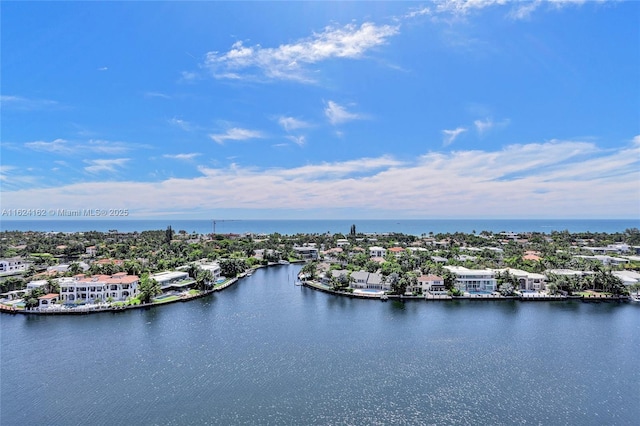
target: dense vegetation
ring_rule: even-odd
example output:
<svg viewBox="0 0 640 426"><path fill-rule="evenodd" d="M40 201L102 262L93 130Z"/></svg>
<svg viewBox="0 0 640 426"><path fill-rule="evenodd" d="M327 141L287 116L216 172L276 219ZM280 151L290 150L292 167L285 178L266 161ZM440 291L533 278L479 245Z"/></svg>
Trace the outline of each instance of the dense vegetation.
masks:
<svg viewBox="0 0 640 426"><path fill-rule="evenodd" d="M307 234L283 235L276 233L261 236L249 235L199 235L171 229L128 233L108 232L54 233L7 231L0 233L0 258L21 257L32 264L23 276L6 277L0 284L0 292L24 288L27 282L36 277L49 266L64 263L70 264L68 271L61 275L73 275L81 271L80 262L85 260L90 266L86 274L111 274L122 271L141 276L190 264L200 259L219 260L224 276L234 276L252 266L285 259L295 260L294 246L315 245L321 252L336 247L339 239L347 240L349 244L343 251L333 254L332 269L379 271L397 294L402 292L416 281L419 274L433 274L443 276L447 287L453 290L454 277L433 256L447 258L447 265L457 265L472 268L511 268L540 273L547 270L565 268L594 273L578 277L557 276L553 280L549 290L555 291L578 292L589 289L617 294L625 291L619 279L612 275L612 270L623 268L640 271L640 262L631 261L620 267L605 266L600 262L575 256L592 254L584 246L605 246L611 244L622 243L632 246L640 246L640 230L634 228L618 233L570 233L566 231L546 233L528 233L515 236L485 231L479 233L425 234L420 236L401 234L370 235L358 233L354 224L347 234ZM389 252L382 263L376 262L369 257L367 248L374 245L388 248L397 247L405 249L397 256ZM503 294L509 294L514 279L507 273L497 276ZM349 277L337 276L332 283L337 289L349 286ZM540 260L528 260L523 256L527 250L539 253ZM318 275L316 262L305 266L307 274ZM189 272L197 283L202 283L206 277L193 270ZM88 256L85 249L95 245L97 252L95 256ZM102 262L93 262L97 259L108 259Z"/></svg>

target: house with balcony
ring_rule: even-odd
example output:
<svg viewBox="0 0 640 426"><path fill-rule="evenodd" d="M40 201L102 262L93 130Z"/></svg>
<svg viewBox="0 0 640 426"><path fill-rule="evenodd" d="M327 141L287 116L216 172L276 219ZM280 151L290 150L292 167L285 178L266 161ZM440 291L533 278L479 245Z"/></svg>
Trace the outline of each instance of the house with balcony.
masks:
<svg viewBox="0 0 640 426"><path fill-rule="evenodd" d="M196 282L191 278L190 278L187 272L181 271L166 271L150 275L149 278L157 281L160 286L162 291L164 292L172 290L183 290L188 288Z"/></svg>
<svg viewBox="0 0 640 426"><path fill-rule="evenodd" d="M418 277L417 284L412 292L420 294L447 295L447 290L444 282L444 278L439 276L433 275L423 275Z"/></svg>
<svg viewBox="0 0 640 426"><path fill-rule="evenodd" d="M497 286L497 282L494 271L489 269L470 269L459 266L447 266L449 265L443 267L456 276L455 285L457 289L464 292L487 291L492 292L496 290Z"/></svg>
<svg viewBox="0 0 640 426"><path fill-rule="evenodd" d="M504 274L506 272L515 277L517 284L516 289L530 291L541 291L546 290L547 278L544 274L533 273L517 269L507 268L505 269L495 269L496 273Z"/></svg>
<svg viewBox="0 0 640 426"><path fill-rule="evenodd" d="M0 259L0 275L9 275L18 274L26 271L30 265L27 261L26 263L22 258L16 257L14 258Z"/></svg>
<svg viewBox="0 0 640 426"><path fill-rule="evenodd" d="M382 274L377 273L371 273L364 271L356 271L351 273L352 283L351 281L350 287L354 289L362 289L382 291L390 291L390 285L384 282Z"/></svg>
<svg viewBox="0 0 640 426"><path fill-rule="evenodd" d="M66 277L57 279L60 289L60 300L65 303L78 303L78 301L83 301L95 303L103 303L110 299L117 301L123 301L129 298L138 296L139 290L139 277L135 275L128 275L125 271L111 275L99 275L88 277L80 274L70 278Z"/></svg>
<svg viewBox="0 0 640 426"><path fill-rule="evenodd" d="M386 249L382 247L376 246L373 246L369 247L369 257L373 258L376 257L384 258L386 254Z"/></svg>
<svg viewBox="0 0 640 426"><path fill-rule="evenodd" d="M314 247L311 247L305 246L303 247L293 247L293 250L296 256L297 257L301 259L317 259L318 257L318 249Z"/></svg>

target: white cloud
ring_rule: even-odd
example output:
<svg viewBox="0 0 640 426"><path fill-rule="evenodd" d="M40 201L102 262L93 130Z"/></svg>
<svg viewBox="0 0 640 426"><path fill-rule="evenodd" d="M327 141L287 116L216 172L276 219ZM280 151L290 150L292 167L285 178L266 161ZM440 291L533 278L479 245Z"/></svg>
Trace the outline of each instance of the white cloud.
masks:
<svg viewBox="0 0 640 426"><path fill-rule="evenodd" d="M238 141L252 139L263 138L265 137L262 132L248 129L238 128L230 128L226 133L216 134L210 134L209 137L217 143L222 144L227 140Z"/></svg>
<svg viewBox="0 0 640 426"><path fill-rule="evenodd" d="M543 6L548 6L549 9L559 9L570 6L580 6L586 3L586 0L528 0L522 1L500 0L438 0L436 4L435 12L430 14L450 14L460 16L466 15L476 10L484 9L490 7L498 7L507 6L512 8L508 14L508 16L514 19L524 19L528 17L535 11ZM599 3L603 3L610 0L594 0Z"/></svg>
<svg viewBox="0 0 640 426"><path fill-rule="evenodd" d="M32 150L42 152L49 152L53 153L66 155L74 153L75 149L69 143L69 142L63 139L56 139L51 142L40 141L28 142L24 144L25 147Z"/></svg>
<svg viewBox="0 0 640 426"><path fill-rule="evenodd" d="M287 135L286 138L299 146L304 146L306 142L306 138L304 135L298 136L291 135Z"/></svg>
<svg viewBox="0 0 640 426"><path fill-rule="evenodd" d="M57 101L42 99L27 98L22 96L0 95L0 101L3 109L10 109L28 111L47 109L59 107L61 106Z"/></svg>
<svg viewBox="0 0 640 426"><path fill-rule="evenodd" d="M225 168L199 168L201 175L194 178L172 178L157 182L87 182L58 187L6 190L14 187L3 184L3 208L35 208L40 199L53 200L61 209L87 205L118 203L141 215L167 211L167 205L189 207L193 218L200 213L204 217L213 209L223 205L230 209L244 209L248 212L268 209L274 211L299 211L307 217L330 211L360 212L373 216L377 214L398 217L638 217L640 213L637 201L640 197L640 136L627 146L613 151L603 150L590 142L553 140L549 142L509 146L496 151L430 152L412 162L400 161L390 156L356 159L340 162L311 164L291 168L261 169L233 164ZM92 172L113 172L126 163L126 159L93 161L90 165ZM611 205L616 206L612 216Z"/></svg>
<svg viewBox="0 0 640 426"><path fill-rule="evenodd" d="M182 153L180 154L166 154L162 156L165 158L174 159L179 160L190 161L201 155L200 153Z"/></svg>
<svg viewBox="0 0 640 426"><path fill-rule="evenodd" d="M90 164L83 169L92 174L104 172L116 172L118 169L123 167L130 159L126 158L121 158L117 159L104 159L84 160L85 163Z"/></svg>
<svg viewBox="0 0 640 426"><path fill-rule="evenodd" d="M41 141L37 141L24 143L25 148L35 151L42 152L48 152L61 155L73 155L89 153L110 154L119 154L127 152L137 148L141 148L145 145L132 144L116 141L112 141L92 139L85 142L72 142L62 139L56 139L51 142Z"/></svg>
<svg viewBox="0 0 640 426"><path fill-rule="evenodd" d="M166 94L159 92L147 92L143 95L146 96L144 97L151 98L172 99L172 97Z"/></svg>
<svg viewBox="0 0 640 426"><path fill-rule="evenodd" d="M169 125L170 124L181 129L185 131L189 131L193 130L193 126L188 122L184 120L175 117L169 120L168 119Z"/></svg>
<svg viewBox="0 0 640 426"><path fill-rule="evenodd" d="M367 22L358 27L352 23L339 28L328 26L321 32L291 44L284 44L274 48L265 48L259 45L251 46L246 46L240 41L235 42L227 53L207 52L205 65L216 78L230 78L235 79L247 77L255 78L259 74L271 79L287 79L307 82L312 80L305 71L308 65L335 58L346 58L355 59L360 58L368 51L377 46L385 44L388 38L398 33L398 27L387 25L377 25Z"/></svg>
<svg viewBox="0 0 640 426"><path fill-rule="evenodd" d="M364 119L365 117L360 114L347 111L345 107L340 105L333 101L328 101L326 107L324 111L326 116L331 124L335 125L354 120Z"/></svg>
<svg viewBox="0 0 640 426"><path fill-rule="evenodd" d="M450 130L443 130L442 132L444 136L443 141L443 146L447 146L454 142L457 137L461 134L467 131L467 129L463 127L458 127L458 128Z"/></svg>
<svg viewBox="0 0 640 426"><path fill-rule="evenodd" d="M278 118L278 122L283 129L288 132L295 130L311 127L308 122L292 117L282 116Z"/></svg>
<svg viewBox="0 0 640 426"><path fill-rule="evenodd" d="M490 119L485 119L483 120L476 120L475 119L474 124L478 133L482 135L483 134L487 131L493 128L494 124L492 120Z"/></svg>
<svg viewBox="0 0 640 426"><path fill-rule="evenodd" d="M108 67L104 66L102 67L100 67L96 70L101 71L107 71L108 69Z"/></svg>

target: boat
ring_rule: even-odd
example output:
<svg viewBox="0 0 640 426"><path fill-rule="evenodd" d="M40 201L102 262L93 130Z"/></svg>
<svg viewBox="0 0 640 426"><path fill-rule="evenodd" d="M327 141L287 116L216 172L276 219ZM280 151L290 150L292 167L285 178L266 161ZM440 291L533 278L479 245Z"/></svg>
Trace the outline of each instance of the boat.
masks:
<svg viewBox="0 0 640 426"><path fill-rule="evenodd" d="M282 265L286 265L290 264L290 262L286 260L282 259L283 260L279 260L278 263Z"/></svg>
<svg viewBox="0 0 640 426"><path fill-rule="evenodd" d="M636 303L640 303L640 294L636 293L637 294L631 294L629 298L630 301Z"/></svg>
<svg viewBox="0 0 640 426"><path fill-rule="evenodd" d="M384 294L383 293L380 297L380 300L383 301L387 301L388 299L388 295Z"/></svg>

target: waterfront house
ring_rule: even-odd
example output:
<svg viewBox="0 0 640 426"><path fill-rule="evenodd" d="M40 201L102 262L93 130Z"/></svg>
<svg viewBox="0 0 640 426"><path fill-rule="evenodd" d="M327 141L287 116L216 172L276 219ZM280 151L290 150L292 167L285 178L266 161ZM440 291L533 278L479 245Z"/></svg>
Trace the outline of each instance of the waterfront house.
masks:
<svg viewBox="0 0 640 426"><path fill-rule="evenodd" d="M293 247L293 250L296 256L297 257L301 259L317 259L318 257L318 249L314 247Z"/></svg>
<svg viewBox="0 0 640 426"><path fill-rule="evenodd" d="M179 271L165 271L150 275L150 279L156 280L160 286L162 291L165 292L171 290L183 290L188 288L196 282L190 278L187 272Z"/></svg>
<svg viewBox="0 0 640 426"><path fill-rule="evenodd" d="M41 308L46 308L57 303L59 299L59 294L54 293L50 293L45 295L38 297L38 307Z"/></svg>
<svg viewBox="0 0 640 426"><path fill-rule="evenodd" d="M546 287L546 276L542 274L532 273L525 271L517 269L505 268L507 269L496 269L495 272L503 273L507 272L511 275L515 277L517 282L517 287L519 290L538 291L543 291Z"/></svg>
<svg viewBox="0 0 640 426"><path fill-rule="evenodd" d="M220 278L221 276L221 269L220 265L216 262L211 262L213 263L199 263L198 266L204 270L210 272L212 276L212 282L214 282Z"/></svg>
<svg viewBox="0 0 640 426"><path fill-rule="evenodd" d="M622 281L625 286L636 284L640 284L640 273L633 271L623 270L625 271L613 271L612 274L617 277Z"/></svg>
<svg viewBox="0 0 640 426"><path fill-rule="evenodd" d="M110 298L116 301L122 301L138 295L139 277L135 275L128 275L125 271L111 275L99 275L88 277L81 274L75 276L71 278L65 277L57 279L60 289L60 299L65 303L78 303L78 301L87 301L95 303L105 302Z"/></svg>
<svg viewBox="0 0 640 426"><path fill-rule="evenodd" d="M424 294L428 293L436 295L448 294L445 286L443 277L438 276L434 275L423 275L418 277L416 289L414 291L420 294Z"/></svg>
<svg viewBox="0 0 640 426"><path fill-rule="evenodd" d="M448 270L455 275L456 279L455 285L458 290L463 291L495 291L497 287L497 282L495 276L495 272L489 269L470 269L458 266L443 266Z"/></svg>
<svg viewBox="0 0 640 426"><path fill-rule="evenodd" d="M377 273L371 273L364 271L357 271L351 273L352 281L350 287L356 289L365 289L383 291L390 291L390 285L384 282L382 274Z"/></svg>

